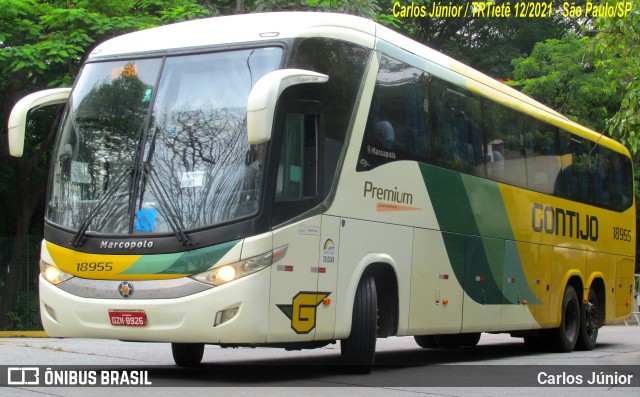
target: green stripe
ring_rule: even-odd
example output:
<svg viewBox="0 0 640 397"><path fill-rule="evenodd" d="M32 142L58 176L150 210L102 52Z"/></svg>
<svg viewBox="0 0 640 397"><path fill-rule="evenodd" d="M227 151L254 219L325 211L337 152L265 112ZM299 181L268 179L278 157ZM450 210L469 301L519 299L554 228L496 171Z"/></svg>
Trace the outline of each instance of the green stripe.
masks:
<svg viewBox="0 0 640 397"><path fill-rule="evenodd" d="M225 243L181 253L156 255L147 255L143 256L130 267L120 274L194 274L201 273L217 263L221 258L242 240L236 240Z"/></svg>
<svg viewBox="0 0 640 397"><path fill-rule="evenodd" d="M431 200L438 223L443 233L444 243L455 275L468 296L475 301L482 304L516 304L525 299L533 304L539 302L528 285L516 247L513 233L498 183L488 180L420 163L420 169Z"/></svg>

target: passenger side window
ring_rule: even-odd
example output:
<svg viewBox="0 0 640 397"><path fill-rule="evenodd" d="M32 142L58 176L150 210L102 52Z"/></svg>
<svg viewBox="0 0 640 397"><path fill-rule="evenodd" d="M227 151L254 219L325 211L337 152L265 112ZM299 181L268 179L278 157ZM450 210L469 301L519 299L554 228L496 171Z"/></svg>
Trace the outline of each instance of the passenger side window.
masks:
<svg viewBox="0 0 640 397"><path fill-rule="evenodd" d="M479 98L470 92L439 80L434 80L431 85L431 98L433 113L433 138L434 156L433 163L440 166L478 176L485 176L481 123L481 111Z"/></svg>
<svg viewBox="0 0 640 397"><path fill-rule="evenodd" d="M511 109L499 104L483 100L484 136L487 156L486 173L488 178L501 182L523 187L527 187L527 177L523 143L523 137L519 114Z"/></svg>
<svg viewBox="0 0 640 397"><path fill-rule="evenodd" d="M562 157L561 192L562 196L574 200L586 203L591 203L591 187L590 157L592 146L592 142L564 131L561 131L559 137Z"/></svg>
<svg viewBox="0 0 640 397"><path fill-rule="evenodd" d="M429 142L429 121L428 82L431 75L421 70L389 57L382 55L380 61L380 67L370 109L359 161L357 167L357 171L365 171L388 162L405 159L414 159L420 161L425 161L430 157Z"/></svg>
<svg viewBox="0 0 640 397"><path fill-rule="evenodd" d="M524 128L524 146L526 159L527 177L527 185L529 189L548 194L555 194L556 185L562 168L560 156L558 154L558 128L530 117L525 117Z"/></svg>

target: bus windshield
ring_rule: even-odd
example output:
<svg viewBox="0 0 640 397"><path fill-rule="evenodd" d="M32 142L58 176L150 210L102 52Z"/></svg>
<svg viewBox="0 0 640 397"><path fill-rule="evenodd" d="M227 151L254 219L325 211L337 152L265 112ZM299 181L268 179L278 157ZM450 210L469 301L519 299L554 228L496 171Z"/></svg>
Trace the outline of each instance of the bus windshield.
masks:
<svg viewBox="0 0 640 397"><path fill-rule="evenodd" d="M47 220L69 229L112 234L164 233L206 227L255 214L258 210L263 174L262 167L263 145L248 145L246 130L246 104L251 88L264 75L280 67L282 52L281 48L259 48L212 53L123 61L92 63L86 65L74 88L56 147L47 210Z"/></svg>

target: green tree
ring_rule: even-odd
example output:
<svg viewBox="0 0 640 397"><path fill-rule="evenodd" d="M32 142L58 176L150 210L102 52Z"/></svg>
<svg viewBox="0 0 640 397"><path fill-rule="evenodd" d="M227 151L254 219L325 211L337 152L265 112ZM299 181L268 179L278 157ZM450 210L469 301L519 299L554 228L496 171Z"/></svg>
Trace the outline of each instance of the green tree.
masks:
<svg viewBox="0 0 640 397"><path fill-rule="evenodd" d="M599 56L591 50L591 39L571 33L560 39L552 39L536 44L530 56L525 58L517 58L512 61L515 81L512 85L520 89L524 93L579 122L597 131L605 131L607 120L615 113L620 102L622 93L615 83L616 77L603 68L595 66L601 62Z"/></svg>
<svg viewBox="0 0 640 397"><path fill-rule="evenodd" d="M377 19L404 34L430 47L442 52L491 76L505 78L513 76L510 59L529 56L535 43L553 38L561 38L566 32L578 30L576 19L565 18L487 18L468 16L439 18L431 17L403 17L393 18L393 5L395 1L379 1L382 10ZM400 2L404 5L413 4L418 7L425 6L429 12L435 0L415 0L411 2ZM509 3L514 12L514 2L507 0L496 0L495 5ZM387 14L386 20L380 17ZM467 1L458 3L464 5Z"/></svg>
<svg viewBox="0 0 640 397"><path fill-rule="evenodd" d="M0 132L6 137L8 116L13 106L23 95L49 87L70 86L86 56L96 44L116 35L181 20L201 17L210 14L209 10L194 2L186 0L148 0L143 2L135 0L89 1L41 0L2 0L0 11ZM0 184L1 203L10 221L4 232L19 236L27 235L35 214L40 214L44 205L49 150L55 137L54 115L34 117L29 123L26 134L27 145L23 158L9 158L6 138L0 140L0 168L3 172L4 183ZM13 254L3 294L0 316L0 329L7 327L9 319L6 315L15 302L16 292L24 276L24 267L20 249L15 249ZM49 116L48 127L44 121Z"/></svg>
<svg viewBox="0 0 640 397"><path fill-rule="evenodd" d="M615 77L612 81L615 87L623 92L623 95L616 113L608 121L607 132L627 146L634 156L637 165L640 159L640 0L631 0L633 4L632 11L627 17L615 18L600 18L595 21L595 27L599 33L594 38L593 47L601 59L596 66L603 69L609 74Z"/></svg>

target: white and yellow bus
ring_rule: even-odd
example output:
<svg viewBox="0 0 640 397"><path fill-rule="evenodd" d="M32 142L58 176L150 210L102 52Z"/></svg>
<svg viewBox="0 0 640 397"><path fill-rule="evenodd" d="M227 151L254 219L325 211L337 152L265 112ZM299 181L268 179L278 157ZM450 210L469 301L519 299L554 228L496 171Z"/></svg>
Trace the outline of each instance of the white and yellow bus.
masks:
<svg viewBox="0 0 640 397"><path fill-rule="evenodd" d="M53 89L29 95L16 105L9 121L12 155L22 155L26 114L32 108L67 102L53 151L41 258L40 301L43 326L50 336L170 342L177 365L196 365L202 360L204 345L312 348L339 341L344 362L367 371L373 366L376 338L413 335L420 346L451 348L476 345L482 332L505 332L524 339L528 345L566 351L594 348L600 326L625 320L631 314L636 231L631 159L621 144L581 126L528 97L452 59L364 18L324 13L266 13L196 20L132 33L104 42L92 51L72 89Z"/></svg>

